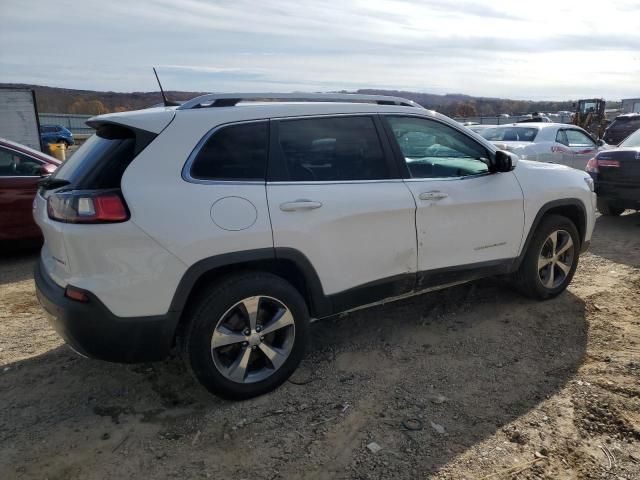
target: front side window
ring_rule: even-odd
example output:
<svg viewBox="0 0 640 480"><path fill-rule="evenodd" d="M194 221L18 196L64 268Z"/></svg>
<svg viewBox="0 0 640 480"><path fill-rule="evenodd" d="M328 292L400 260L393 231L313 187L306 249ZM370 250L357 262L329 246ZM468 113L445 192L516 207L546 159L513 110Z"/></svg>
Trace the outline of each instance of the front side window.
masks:
<svg viewBox="0 0 640 480"><path fill-rule="evenodd" d="M27 156L16 153L10 150L0 148L0 177L27 176L39 176L41 172L41 163Z"/></svg>
<svg viewBox="0 0 640 480"><path fill-rule="evenodd" d="M594 141L586 134L578 130L565 130L569 147L589 147L594 146Z"/></svg>
<svg viewBox="0 0 640 480"><path fill-rule="evenodd" d="M268 154L268 122L262 121L227 126L215 131L206 141L198 153L191 167L190 174L192 178L197 179L227 181L264 181L265 177Z"/></svg>
<svg viewBox="0 0 640 480"><path fill-rule="evenodd" d="M389 178L389 171L375 125L371 117L336 117L334 118L321 118L286 120L280 121L278 126L279 136L279 145L289 180L294 181L340 181L373 180Z"/></svg>
<svg viewBox="0 0 640 480"><path fill-rule="evenodd" d="M487 161L488 153L484 147L462 133L453 128L439 122L412 117L389 116L387 118L394 136L405 159L411 178L430 178L459 177L487 173L488 169Z"/></svg>

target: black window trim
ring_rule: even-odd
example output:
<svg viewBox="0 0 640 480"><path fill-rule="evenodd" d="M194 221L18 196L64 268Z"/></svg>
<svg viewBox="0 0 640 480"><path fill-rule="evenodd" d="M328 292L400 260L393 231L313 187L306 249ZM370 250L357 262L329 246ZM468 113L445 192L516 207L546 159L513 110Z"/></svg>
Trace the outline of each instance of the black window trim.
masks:
<svg viewBox="0 0 640 480"><path fill-rule="evenodd" d="M268 130L267 135L268 143L271 144L271 123L269 118L262 118L260 119L254 119L229 122L217 125L211 129L201 138L187 158L182 170L181 176L183 180L189 183L209 185L265 185L267 176L270 154L271 150L270 145L267 145L267 167L265 171L265 179L261 180L235 180L213 179L205 179L195 178L191 176L192 165L203 147L212 136L219 131L224 128L232 126L257 123L266 123Z"/></svg>
<svg viewBox="0 0 640 480"><path fill-rule="evenodd" d="M486 151L489 161L495 153L471 136L467 134L464 130L439 119L423 115L410 114L406 113L379 113L378 115L383 126L388 142L391 146L397 166L402 173L404 181L409 182L440 181L448 181L474 179L495 173L489 171L482 173L462 176L442 177L431 177L419 178L411 177L405 158L395 137L391 126L386 117L394 116L397 117L410 117L435 122L448 127L464 135Z"/></svg>
<svg viewBox="0 0 640 480"><path fill-rule="evenodd" d="M302 115L272 118L270 132L271 137L267 175L267 183L275 185L315 185L369 183L397 183L402 182L401 173L398 169L394 156L378 114L374 112L350 112L345 113ZM285 160L279 147L279 124L283 121L313 119L342 118L345 117L367 117L372 119L389 173L388 178L368 180L336 180L298 181L289 179Z"/></svg>

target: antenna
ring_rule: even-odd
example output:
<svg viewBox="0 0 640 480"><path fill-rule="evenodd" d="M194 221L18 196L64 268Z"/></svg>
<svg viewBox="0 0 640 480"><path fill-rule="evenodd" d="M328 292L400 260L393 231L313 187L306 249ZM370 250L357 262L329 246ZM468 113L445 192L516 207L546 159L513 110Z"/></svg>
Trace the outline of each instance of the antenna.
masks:
<svg viewBox="0 0 640 480"><path fill-rule="evenodd" d="M159 86L160 90L163 100L164 106L168 107L169 106L176 106L180 105L179 103L170 101L167 98L160 81L156 70L155 67L152 67Z"/></svg>

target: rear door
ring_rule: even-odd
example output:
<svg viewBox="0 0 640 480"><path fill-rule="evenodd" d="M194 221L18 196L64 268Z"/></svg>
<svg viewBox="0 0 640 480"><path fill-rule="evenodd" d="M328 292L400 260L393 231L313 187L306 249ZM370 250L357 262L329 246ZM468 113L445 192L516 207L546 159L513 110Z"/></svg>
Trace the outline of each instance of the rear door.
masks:
<svg viewBox="0 0 640 480"><path fill-rule="evenodd" d="M40 232L34 221L32 214L32 204L37 188L37 182L41 179L40 172L43 164L37 160L7 148L0 147L0 239L10 239L38 237Z"/></svg>
<svg viewBox="0 0 640 480"><path fill-rule="evenodd" d="M435 120L417 117L390 115L386 117L389 135L395 141L396 155L406 166L406 184L411 191L417 204L416 221L418 244L418 285L424 287L434 284L448 283L448 279L463 279L478 273L495 273L510 264L509 260L518 255L524 227L523 194L513 172L489 174L487 164L488 152L486 148L462 132L444 123Z"/></svg>
<svg viewBox="0 0 640 480"><path fill-rule="evenodd" d="M381 142L379 121L376 116L357 115L273 120L267 191L276 255L281 248L295 249L307 257L318 273L325 295L331 295L334 310L339 311L410 292L414 286L417 256L415 222L415 203L411 194L400 178L388 146Z"/></svg>

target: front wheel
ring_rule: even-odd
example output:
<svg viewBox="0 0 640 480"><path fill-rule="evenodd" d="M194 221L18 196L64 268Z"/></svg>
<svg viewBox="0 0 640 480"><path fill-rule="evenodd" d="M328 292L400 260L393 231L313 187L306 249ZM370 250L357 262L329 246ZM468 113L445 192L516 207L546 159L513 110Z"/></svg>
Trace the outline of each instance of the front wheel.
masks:
<svg viewBox="0 0 640 480"><path fill-rule="evenodd" d="M543 218L534 234L527 251L518 270L514 275L517 286L521 293L532 298L545 299L555 297L566 289L572 279L578 264L580 248L580 238L577 229L571 220L563 216L557 215L550 215Z"/></svg>
<svg viewBox="0 0 640 480"><path fill-rule="evenodd" d="M226 398L245 399L260 395L272 390L284 382L295 370L304 356L308 335L309 316L305 302L297 290L280 277L265 273L251 273L231 277L214 287L202 297L197 306L192 310L183 345L187 363L194 375L210 392Z"/></svg>

